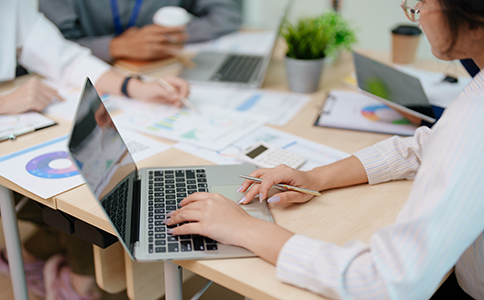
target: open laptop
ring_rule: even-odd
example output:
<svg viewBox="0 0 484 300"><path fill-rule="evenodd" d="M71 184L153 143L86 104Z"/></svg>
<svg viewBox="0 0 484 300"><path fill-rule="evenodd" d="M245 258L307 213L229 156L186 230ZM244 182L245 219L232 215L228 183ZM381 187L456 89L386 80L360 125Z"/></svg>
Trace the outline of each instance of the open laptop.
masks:
<svg viewBox="0 0 484 300"><path fill-rule="evenodd" d="M419 79L357 53L353 53L358 89L362 93L382 102L388 106L431 123L436 121L435 115L432 107L427 97Z"/></svg>
<svg viewBox="0 0 484 300"><path fill-rule="evenodd" d="M270 51L262 55L249 55L233 53L209 52L208 51L199 53L194 57L193 61L196 65L194 69L186 68L182 70L180 76L193 83L210 84L237 87L242 87L257 88L262 85L271 59L273 50L276 44L281 29L292 1L293 0L289 0L282 11L279 14L277 24L272 34Z"/></svg>
<svg viewBox="0 0 484 300"><path fill-rule="evenodd" d="M89 188L114 228L120 241L132 259L143 261L158 260L180 260L254 256L254 254L243 248L221 244L201 236L172 236L167 234L167 226L162 223L167 213L176 209L183 198L195 192L213 192L222 194L236 202L242 197L236 190L243 181L238 175L251 173L256 167L250 164L215 166L137 168L127 147L90 80L86 79L68 145L68 151ZM273 221L266 203L253 202L242 207L251 215L268 221Z"/></svg>

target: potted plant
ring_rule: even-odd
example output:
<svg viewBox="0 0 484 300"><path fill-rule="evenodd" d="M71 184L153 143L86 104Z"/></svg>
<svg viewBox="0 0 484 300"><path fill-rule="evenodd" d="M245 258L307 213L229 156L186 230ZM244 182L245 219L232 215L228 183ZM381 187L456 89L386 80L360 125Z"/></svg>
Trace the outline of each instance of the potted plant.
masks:
<svg viewBox="0 0 484 300"><path fill-rule="evenodd" d="M317 90L323 66L323 62L326 57L336 55L343 49L351 49L351 47L356 41L356 36L346 20L340 15L333 11L329 11L317 17L305 17L300 19L294 23L285 23L281 33L287 43L286 61L286 65L289 87L291 91L306 93L313 92Z"/></svg>

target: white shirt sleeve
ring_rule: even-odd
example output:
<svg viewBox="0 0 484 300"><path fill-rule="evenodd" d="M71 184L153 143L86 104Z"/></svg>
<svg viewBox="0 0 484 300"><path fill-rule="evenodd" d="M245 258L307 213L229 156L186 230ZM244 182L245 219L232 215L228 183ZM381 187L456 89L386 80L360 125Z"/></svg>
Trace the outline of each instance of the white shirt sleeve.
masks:
<svg viewBox="0 0 484 300"><path fill-rule="evenodd" d="M54 82L58 83L62 86L69 85L82 86L86 77L90 77L95 84L100 76L110 69L110 66L92 55L90 50L82 47L77 44L64 39L58 28L45 18L43 14L37 12L27 0L18 0L17 15L17 44L19 63L26 68L45 77Z"/></svg>
<svg viewBox="0 0 484 300"><path fill-rule="evenodd" d="M484 296L484 287L480 282L484 275L483 251L484 213L484 158L484 127L482 123L484 116L484 93L464 95L455 100L432 130L421 129L415 138L405 139L391 138L367 152L384 158L385 163L375 163L384 170L371 175L373 171L367 170L371 177L377 178L374 182L411 177L419 166L409 198L394 224L376 232L368 244L357 241L350 242L342 247L298 235L293 236L283 247L277 260L277 277L283 281L304 288L331 298L358 299L429 299L447 272L459 261L462 268L460 272L470 276L457 276L462 287L474 297L480 299ZM364 159L365 168L375 166ZM380 177L379 172L386 175ZM362 155L358 157L373 157Z"/></svg>

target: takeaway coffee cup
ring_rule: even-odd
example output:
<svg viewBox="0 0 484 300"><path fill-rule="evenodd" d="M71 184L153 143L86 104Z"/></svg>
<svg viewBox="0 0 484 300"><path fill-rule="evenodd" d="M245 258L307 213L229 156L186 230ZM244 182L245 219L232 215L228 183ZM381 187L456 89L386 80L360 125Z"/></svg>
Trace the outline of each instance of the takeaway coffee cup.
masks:
<svg viewBox="0 0 484 300"><path fill-rule="evenodd" d="M392 59L394 63L401 64L409 64L413 62L415 58L416 51L418 46L419 39L422 32L417 26L407 25L401 25L392 30Z"/></svg>
<svg viewBox="0 0 484 300"><path fill-rule="evenodd" d="M153 16L153 23L160 26L165 27L177 27L186 25L190 20L190 16L188 12L184 9L180 7L174 6L167 6L159 9Z"/></svg>

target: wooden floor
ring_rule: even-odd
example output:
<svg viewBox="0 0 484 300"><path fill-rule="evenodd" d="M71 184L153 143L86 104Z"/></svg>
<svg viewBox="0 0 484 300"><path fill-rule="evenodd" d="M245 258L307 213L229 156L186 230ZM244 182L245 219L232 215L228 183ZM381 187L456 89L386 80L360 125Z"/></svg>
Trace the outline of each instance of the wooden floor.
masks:
<svg viewBox="0 0 484 300"><path fill-rule="evenodd" d="M243 300L244 297L216 284L212 284L205 293L201 296L201 300L221 299L234 300ZM203 285L207 280L199 276L193 276L191 279L184 283L184 299L189 300ZM11 282L9 277L2 274L0 274L0 300L13 300L14 298ZM26 239L35 231L35 227L29 223L20 221L19 224L20 235L22 240ZM127 300L128 298L125 291L116 295L111 295L103 292L102 300ZM3 248L5 244L3 233L3 229L0 221L0 248ZM30 300L42 300L42 298L37 297L29 292ZM164 300L166 298L163 297L160 299Z"/></svg>

